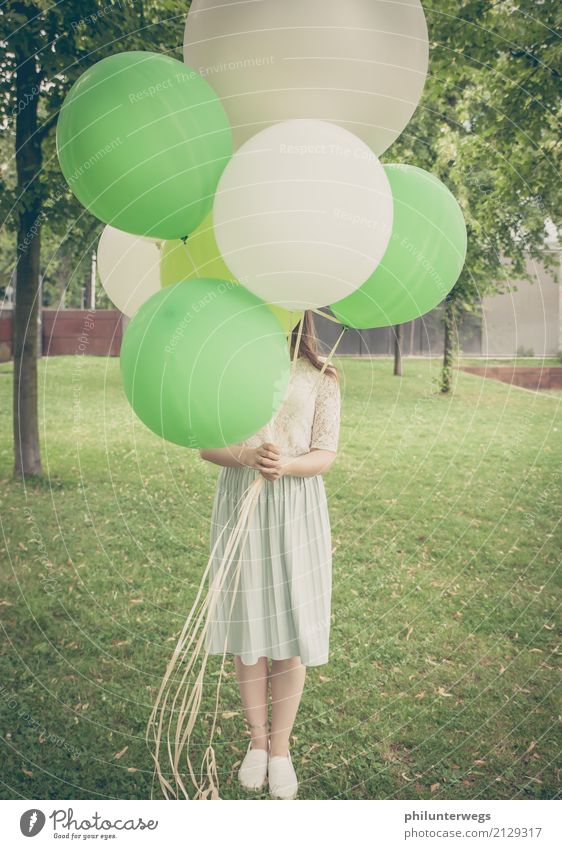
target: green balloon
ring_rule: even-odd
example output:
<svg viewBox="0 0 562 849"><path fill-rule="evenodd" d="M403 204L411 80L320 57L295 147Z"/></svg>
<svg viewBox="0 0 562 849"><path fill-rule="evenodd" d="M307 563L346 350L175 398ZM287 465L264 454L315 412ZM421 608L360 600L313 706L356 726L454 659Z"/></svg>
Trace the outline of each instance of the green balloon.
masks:
<svg viewBox="0 0 562 849"><path fill-rule="evenodd" d="M120 363L126 395L135 413L148 428L168 441L187 447L212 448L234 444L254 434L272 418L283 401L288 385L290 370L289 348L279 323L263 301L239 284L218 280L196 279L177 283L160 290L141 306L127 326L121 349Z"/></svg>
<svg viewBox="0 0 562 849"><path fill-rule="evenodd" d="M121 230L140 235L165 239L182 238L194 230L210 210L218 180L232 153L231 131L224 107L210 85L196 72L177 60L158 53L134 51L119 53L99 61L82 74L68 94L61 109L57 126L57 151L62 171L72 191L84 206L99 219Z"/></svg>
<svg viewBox="0 0 562 849"><path fill-rule="evenodd" d="M384 167L392 190L394 205L394 217L391 237L383 258L369 279L357 290L331 306L332 312L343 325L359 329L398 325L409 321L427 313L441 302L457 281L465 261L467 242L466 225L459 204L445 185L435 176L415 166L393 164Z"/></svg>

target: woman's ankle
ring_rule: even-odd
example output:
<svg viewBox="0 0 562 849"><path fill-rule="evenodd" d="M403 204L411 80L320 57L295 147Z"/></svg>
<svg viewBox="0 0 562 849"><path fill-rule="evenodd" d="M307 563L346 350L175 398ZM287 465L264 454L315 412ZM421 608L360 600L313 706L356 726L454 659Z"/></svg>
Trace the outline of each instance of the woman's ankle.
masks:
<svg viewBox="0 0 562 849"><path fill-rule="evenodd" d="M255 726L250 726L251 738L251 749L262 749L268 752L269 746L269 741L268 724Z"/></svg>
<svg viewBox="0 0 562 849"><path fill-rule="evenodd" d="M275 757L288 757L289 749L288 744L284 744L280 742L274 741L270 742L269 754L270 758Z"/></svg>

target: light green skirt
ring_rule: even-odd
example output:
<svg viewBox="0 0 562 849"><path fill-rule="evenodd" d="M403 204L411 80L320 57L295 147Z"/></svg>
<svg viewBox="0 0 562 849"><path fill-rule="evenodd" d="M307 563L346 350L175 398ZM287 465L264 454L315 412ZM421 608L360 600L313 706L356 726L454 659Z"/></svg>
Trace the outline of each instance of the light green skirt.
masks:
<svg viewBox="0 0 562 849"><path fill-rule="evenodd" d="M274 482L264 481L242 550L238 547L216 607L210 618L206 647L213 654L231 653L240 656L244 664L255 664L260 657L285 659L299 655L304 666L316 666L328 663L332 580L331 534L324 482L320 475L305 478L287 475ZM211 567L210 581L215 574L223 555L229 534L236 523L245 491L260 472L248 467L223 467L218 478L211 520L211 550L220 537ZM241 571L237 590L233 581L236 562L241 556Z"/></svg>

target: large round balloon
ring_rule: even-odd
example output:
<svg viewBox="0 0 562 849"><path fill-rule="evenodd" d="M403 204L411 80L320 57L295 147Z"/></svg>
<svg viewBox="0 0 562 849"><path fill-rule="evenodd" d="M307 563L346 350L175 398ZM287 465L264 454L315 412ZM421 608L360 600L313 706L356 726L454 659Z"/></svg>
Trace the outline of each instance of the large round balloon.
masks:
<svg viewBox="0 0 562 849"><path fill-rule="evenodd" d="M344 325L361 329L395 325L409 321L428 312L440 303L455 284L463 268L467 245L466 225L459 204L446 186L435 176L415 166L392 164L384 167L392 189L394 204L394 219L392 235L383 259L369 279L355 292L331 306L333 313Z"/></svg>
<svg viewBox="0 0 562 849"><path fill-rule="evenodd" d="M294 118L315 118L339 124L363 139L379 157L406 127L421 97L428 68L428 35L421 0L345 0L260 0L256 3L236 0L192 0L184 37L184 61L208 80L222 99L232 124L235 148L268 125Z"/></svg>
<svg viewBox="0 0 562 849"><path fill-rule="evenodd" d="M57 150L62 171L72 191L85 207L99 219L119 229L141 235L170 239L183 237L195 229L210 209L218 179L232 152L230 127L223 106L210 85L194 71L175 59L158 53L135 51L115 54L98 62L84 72L71 89L62 106L57 126Z"/></svg>
<svg viewBox="0 0 562 849"><path fill-rule="evenodd" d="M127 397L137 415L153 432L174 443L188 447L211 448L234 444L252 435L271 419L283 401L289 381L290 361L287 340L274 316L261 301L243 287L226 281L201 279L181 282L161 290L143 304L127 326L121 349L121 370Z"/></svg>
<svg viewBox="0 0 562 849"><path fill-rule="evenodd" d="M238 282L234 277L222 259L215 240L211 215L210 213L186 242L179 240L169 240L162 243L160 259L160 281L162 286L168 286L184 280L205 277ZM275 305L267 304L282 326L284 332L287 336L303 316L303 312L296 310L289 311Z"/></svg>
<svg viewBox="0 0 562 849"><path fill-rule="evenodd" d="M160 263L160 241L127 233L107 225L104 229L100 238L97 251L97 267L100 279L106 293L114 305L127 316L132 316L141 305L160 289L159 267Z"/></svg>
<svg viewBox="0 0 562 849"><path fill-rule="evenodd" d="M351 293L368 278L384 254L392 226L392 196L386 175L378 159L363 142L341 127L321 121L303 119L285 122L268 128L245 143L229 162L218 184L213 211L215 236L223 258L235 277L266 302L292 309L304 309L326 305Z"/></svg>

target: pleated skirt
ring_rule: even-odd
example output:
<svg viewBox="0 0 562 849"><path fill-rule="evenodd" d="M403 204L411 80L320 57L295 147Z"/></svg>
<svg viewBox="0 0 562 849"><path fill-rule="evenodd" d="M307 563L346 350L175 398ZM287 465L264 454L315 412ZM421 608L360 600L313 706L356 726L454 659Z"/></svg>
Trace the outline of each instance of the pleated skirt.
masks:
<svg viewBox="0 0 562 849"><path fill-rule="evenodd" d="M332 573L331 533L323 476L299 477L287 475L274 482L264 480L253 515L249 521L246 541L238 546L214 610L210 611L206 647L210 654L230 653L240 656L244 664L253 665L261 656L278 660L298 656L306 667L328 663L331 608ZM218 543L211 565L209 579L213 580L223 556L229 535L236 523L245 491L260 472L248 467L223 467L218 478L211 519L211 549ZM235 569L238 559L241 566L237 586L235 582Z"/></svg>

